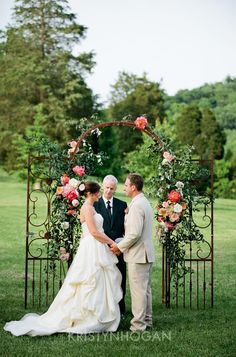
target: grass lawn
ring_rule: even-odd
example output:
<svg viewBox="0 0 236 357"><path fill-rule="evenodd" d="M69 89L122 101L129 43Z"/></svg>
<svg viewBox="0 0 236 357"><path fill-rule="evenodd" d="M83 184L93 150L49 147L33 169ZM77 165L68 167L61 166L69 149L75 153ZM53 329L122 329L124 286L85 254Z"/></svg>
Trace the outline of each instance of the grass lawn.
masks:
<svg viewBox="0 0 236 357"><path fill-rule="evenodd" d="M25 241L26 185L15 181L13 177L9 177L0 171L0 247L1 251L0 270L1 287L0 292L1 325L0 330L0 356L129 356L185 356L235 356L236 326L236 285L235 281L236 265L236 232L235 223L236 201L220 199L215 202L215 305L213 309L209 308L199 310L179 307L167 309L161 304L161 248L156 244L158 258L155 264L153 272L153 291L154 329L141 335L129 333L129 322L131 318L129 293L127 297L128 312L117 333L83 336L69 336L65 334L61 334L45 337L15 337L2 329L6 321L19 319L27 312L32 311L32 307L26 311L24 307L24 271Z"/></svg>

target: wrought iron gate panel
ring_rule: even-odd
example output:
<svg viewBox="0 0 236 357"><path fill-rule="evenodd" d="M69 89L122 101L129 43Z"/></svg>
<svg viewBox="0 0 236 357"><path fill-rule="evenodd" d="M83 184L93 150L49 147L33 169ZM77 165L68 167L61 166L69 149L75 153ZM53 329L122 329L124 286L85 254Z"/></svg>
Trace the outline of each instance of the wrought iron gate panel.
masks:
<svg viewBox="0 0 236 357"><path fill-rule="evenodd" d="M178 307L200 308L213 307L214 303L214 232L213 191L213 170L214 160L193 160L198 162L200 165L207 165L210 173L209 191L209 205L204 204L200 207L194 206L194 202L192 203L193 207L190 211L191 220L194 222L204 235L204 241L200 243L190 240L185 245L185 258L184 263L186 268L189 268L190 273L185 274L183 278L179 280L177 274L176 274L175 280L171 275L169 256L168 238L167 240L167 244L163 246L162 251L162 303L169 307L170 305ZM198 208L200 212L195 212L194 208Z"/></svg>
<svg viewBox="0 0 236 357"><path fill-rule="evenodd" d="M53 198L52 181L50 177L50 167L48 167L48 172L40 169L40 163L45 162L49 159L45 157L37 157L29 156L28 163L27 192L26 234L25 282L25 309L29 306L47 306L54 298L61 286L67 270L67 264L57 259L51 259L48 254L50 235L50 227L51 203ZM55 269L50 269L51 264L55 264Z"/></svg>

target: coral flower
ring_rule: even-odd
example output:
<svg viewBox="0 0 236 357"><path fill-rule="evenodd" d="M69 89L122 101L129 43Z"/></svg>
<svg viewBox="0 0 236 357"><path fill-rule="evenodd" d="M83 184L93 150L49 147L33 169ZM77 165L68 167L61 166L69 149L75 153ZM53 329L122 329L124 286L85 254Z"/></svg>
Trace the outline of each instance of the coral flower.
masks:
<svg viewBox="0 0 236 357"><path fill-rule="evenodd" d="M137 128L141 130L145 129L145 128L148 124L148 123L147 119L143 116L139 117L138 116L134 122L136 127Z"/></svg>
<svg viewBox="0 0 236 357"><path fill-rule="evenodd" d="M172 190L168 195L168 199L172 202L179 202L181 197L179 192L175 190Z"/></svg>
<svg viewBox="0 0 236 357"><path fill-rule="evenodd" d="M65 175L61 176L61 182L64 186L65 185L69 182L70 179L68 175L67 174L63 174Z"/></svg>
<svg viewBox="0 0 236 357"><path fill-rule="evenodd" d="M60 195L63 194L63 187L62 186L58 186L56 191L56 195Z"/></svg>

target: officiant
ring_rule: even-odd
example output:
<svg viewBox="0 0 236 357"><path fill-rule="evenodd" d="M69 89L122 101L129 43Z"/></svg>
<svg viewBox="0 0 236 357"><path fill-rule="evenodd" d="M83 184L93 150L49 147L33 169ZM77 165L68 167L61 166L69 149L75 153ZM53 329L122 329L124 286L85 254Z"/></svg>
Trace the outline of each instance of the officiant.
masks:
<svg viewBox="0 0 236 357"><path fill-rule="evenodd" d="M115 176L111 175L106 175L103 180L103 195L94 205L96 211L102 215L104 220L103 227L105 234L118 243L120 238L124 237L124 221L125 215L127 208L127 203L121 200L114 197L118 182ZM125 314L125 304L126 282L126 264L123 258L123 253L117 257L119 261L117 265L122 275L122 281L121 285L123 292L123 297L119 304L120 308L121 316Z"/></svg>

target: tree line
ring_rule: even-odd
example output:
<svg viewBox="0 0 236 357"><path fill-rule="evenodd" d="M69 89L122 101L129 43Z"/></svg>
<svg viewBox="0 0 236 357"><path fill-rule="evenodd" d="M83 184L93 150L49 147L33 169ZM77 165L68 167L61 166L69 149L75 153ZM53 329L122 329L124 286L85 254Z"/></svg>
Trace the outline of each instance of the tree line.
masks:
<svg viewBox="0 0 236 357"><path fill-rule="evenodd" d="M116 81L111 87L109 102L107 107L103 108L98 98L88 86L85 78L95 68L95 54L80 52L79 45L86 35L86 27L78 23L76 15L71 12L67 0L15 0L12 24L1 31L0 46L0 69L2 74L0 78L0 161L2 166L10 172L21 169L22 164L26 159L27 152L34 144L34 140L46 138L62 147L70 140L78 138L87 127L100 121L120 120L125 117L134 120L137 116L146 115L150 125L158 131L166 133L178 150L185 144L194 146L196 157L207 158L213 155L216 160L215 190L218 195L232 198L236 196L236 149L236 106L236 79L227 76L224 82L204 86L191 90L181 90L174 96L169 96L158 82L151 81L145 73L141 76L125 72L120 72ZM110 172L121 178L130 170L141 172L146 178L152 174L152 162L145 153L150 145L149 139L145 138L141 132L124 127L120 128L107 127L100 136L92 135L89 139L95 153L103 152L107 157L102 166L96 169L94 174L102 176Z"/></svg>

